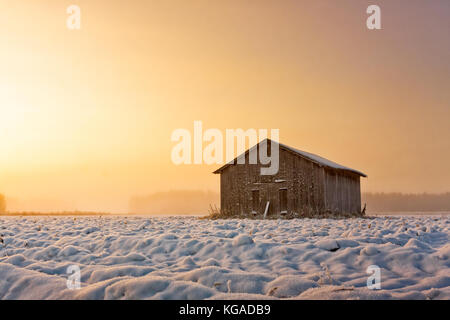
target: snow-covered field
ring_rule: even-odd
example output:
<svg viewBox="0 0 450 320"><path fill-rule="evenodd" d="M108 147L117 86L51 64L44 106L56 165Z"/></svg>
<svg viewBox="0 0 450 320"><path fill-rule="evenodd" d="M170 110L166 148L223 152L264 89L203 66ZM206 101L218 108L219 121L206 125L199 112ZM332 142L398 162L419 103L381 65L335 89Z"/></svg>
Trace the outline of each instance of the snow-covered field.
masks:
<svg viewBox="0 0 450 320"><path fill-rule="evenodd" d="M91 217L0 217L0 299L239 299L289 298L302 299L450 299L450 217L381 217L374 219L325 220L308 219L256 221L250 220L201 220L191 217ZM381 267L381 290L369 290L366 285L369 275L365 271L370 264ZM68 266L79 265L81 272L81 290L67 289Z"/></svg>

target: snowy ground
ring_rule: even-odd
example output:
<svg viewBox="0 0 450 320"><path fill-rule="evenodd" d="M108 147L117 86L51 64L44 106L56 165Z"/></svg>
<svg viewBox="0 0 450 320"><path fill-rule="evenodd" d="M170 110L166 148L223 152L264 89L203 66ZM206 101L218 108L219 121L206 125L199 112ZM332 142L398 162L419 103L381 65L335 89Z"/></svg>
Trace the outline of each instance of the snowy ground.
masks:
<svg viewBox="0 0 450 320"><path fill-rule="evenodd" d="M444 217L381 217L374 219L318 220L313 219L256 221L248 220L218 220L214 221L175 217L154 218L140 217L0 217L0 299L244 299L283 298L308 299L450 299L450 216ZM368 275L365 271L370 264L381 267L381 290L369 290L366 286ZM67 289L67 268L75 263L81 270L81 290Z"/></svg>

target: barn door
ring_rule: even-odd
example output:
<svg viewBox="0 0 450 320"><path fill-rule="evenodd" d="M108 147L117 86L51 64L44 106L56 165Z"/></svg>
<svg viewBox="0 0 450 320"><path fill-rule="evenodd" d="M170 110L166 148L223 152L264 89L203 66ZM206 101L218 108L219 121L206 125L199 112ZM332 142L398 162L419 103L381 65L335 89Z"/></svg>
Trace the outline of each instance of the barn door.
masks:
<svg viewBox="0 0 450 320"><path fill-rule="evenodd" d="M280 213L287 213L287 189L285 188L279 190L279 197L280 209Z"/></svg>
<svg viewBox="0 0 450 320"><path fill-rule="evenodd" d="M258 213L259 207L259 190L252 190L252 213Z"/></svg>

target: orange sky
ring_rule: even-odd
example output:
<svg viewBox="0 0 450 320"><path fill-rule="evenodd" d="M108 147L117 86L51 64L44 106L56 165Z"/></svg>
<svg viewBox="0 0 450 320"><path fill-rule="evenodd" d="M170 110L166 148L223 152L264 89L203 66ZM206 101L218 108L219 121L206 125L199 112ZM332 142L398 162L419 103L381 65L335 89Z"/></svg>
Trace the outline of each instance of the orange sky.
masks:
<svg viewBox="0 0 450 320"><path fill-rule="evenodd" d="M359 1L353 0L287 1L243 0L211 1L38 0L0 2L0 192L10 198L10 210L86 210L126 212L130 196L172 189L219 190L219 177L211 173L218 165L175 166L171 161L171 132L178 128L193 129L193 120L202 120L204 128L279 128L281 142L317 154L367 173L369 177L363 183L363 191L442 192L450 190L450 130L448 125L450 116L450 2L446 0ZM382 30L370 31L365 28L366 7L375 2L382 8ZM72 32L66 28L66 8L71 4L79 5L82 13L81 30Z"/></svg>

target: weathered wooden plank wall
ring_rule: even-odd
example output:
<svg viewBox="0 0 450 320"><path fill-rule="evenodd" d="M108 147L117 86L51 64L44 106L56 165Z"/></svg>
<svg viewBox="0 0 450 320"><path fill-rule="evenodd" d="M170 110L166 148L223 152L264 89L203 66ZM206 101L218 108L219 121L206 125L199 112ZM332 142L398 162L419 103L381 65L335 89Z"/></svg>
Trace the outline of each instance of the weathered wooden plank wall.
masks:
<svg viewBox="0 0 450 320"><path fill-rule="evenodd" d="M287 206L288 212L301 216L307 214L329 211L351 213L357 214L361 211L360 182L359 175L347 172L326 168L298 155L288 151L280 149L279 170L277 174L272 176L260 176L260 164L249 164L248 154L244 164L230 166L222 171L220 180L221 190L221 207L224 212L245 216L250 214L254 211L262 215L267 201L270 201L269 215L280 215L280 189L287 189ZM253 208L252 190L259 190L258 208Z"/></svg>

